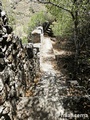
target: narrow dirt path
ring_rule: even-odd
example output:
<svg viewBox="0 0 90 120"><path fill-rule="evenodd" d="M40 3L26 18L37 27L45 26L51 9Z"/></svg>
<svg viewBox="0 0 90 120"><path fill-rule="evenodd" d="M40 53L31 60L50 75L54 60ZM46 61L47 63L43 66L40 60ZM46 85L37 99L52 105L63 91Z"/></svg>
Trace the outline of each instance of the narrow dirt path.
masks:
<svg viewBox="0 0 90 120"><path fill-rule="evenodd" d="M52 43L49 37L42 36L41 39L40 57L40 62L41 76L40 80L37 85L35 90L35 94L34 99L35 101L33 105L34 111L34 116L32 120L68 120L76 120L75 114L76 115L80 115L80 112L83 113L80 111L77 110L79 110L78 108L80 96L76 95L77 93L78 84L77 81L73 80L69 81L72 82L69 84L76 85L74 86L70 88L66 80L66 76L61 73L60 70L58 72L54 51L52 44ZM59 51L60 56L61 55L66 54L66 51ZM80 90L78 92L81 96L82 92L81 90ZM77 86L76 90L72 88L76 87ZM78 120L82 119L84 118L80 118ZM36 101L36 105L35 103ZM84 96L84 93L83 94Z"/></svg>
<svg viewBox="0 0 90 120"><path fill-rule="evenodd" d="M54 67L55 63L55 57L52 44L49 37L43 37L43 39L41 43L41 47L40 52L41 50L40 55L40 66L41 72L52 72L50 71L55 72L54 68L55 69Z"/></svg>
<svg viewBox="0 0 90 120"><path fill-rule="evenodd" d="M56 66L57 66L55 58L55 56L51 41L49 37L43 37L41 41L40 56L40 64L41 76L39 81L35 87L33 96L25 97L21 98L19 102L17 102L17 118L14 120L76 120L78 119L73 115L79 114L82 110L78 105L80 106L79 102L78 104L79 99L79 95L78 97L75 93L72 93L76 90L71 89L71 93L72 92L70 95L70 89L66 82L66 77L59 71L58 71ZM76 81L70 81L74 84L77 84ZM78 114L78 109L80 108L81 110ZM82 90L81 92L79 91L80 96L82 94ZM77 120L84 120L81 118ZM62 54L61 52L60 54Z"/></svg>
<svg viewBox="0 0 90 120"><path fill-rule="evenodd" d="M57 70L57 66L55 58L55 54L54 53L52 44L50 38L48 37L43 36L41 39L40 57L40 63L41 77L39 83L37 84L35 92L36 100L38 103L38 108L37 107L35 104L34 106L36 109L34 112L34 116L33 120L63 120L67 120L67 119L62 117L62 116L65 112L65 110L62 103L63 98L63 95L67 94L66 93L67 89L64 79L65 79L61 72ZM37 111L37 109L38 109L40 110L38 111ZM38 112L38 116L37 113Z"/></svg>
<svg viewBox="0 0 90 120"><path fill-rule="evenodd" d="M35 90L33 96L29 97L21 98L20 102L17 103L17 119L26 120L29 119L27 120L67 120L67 119L62 117L62 116L65 112L65 108L64 110L62 99L63 101L64 97L60 97L66 94L67 88L65 84L64 77L56 68L56 64L55 57L51 41L49 37L43 37L42 41L41 39L40 57L40 63L41 77L38 83L35 88ZM26 113L28 114L24 115L28 117L26 118L22 115Z"/></svg>

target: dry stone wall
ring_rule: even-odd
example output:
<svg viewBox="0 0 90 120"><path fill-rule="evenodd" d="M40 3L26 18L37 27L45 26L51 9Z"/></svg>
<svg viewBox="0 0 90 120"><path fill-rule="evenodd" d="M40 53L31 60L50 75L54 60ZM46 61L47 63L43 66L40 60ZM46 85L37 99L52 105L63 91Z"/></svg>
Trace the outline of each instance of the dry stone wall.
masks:
<svg viewBox="0 0 90 120"><path fill-rule="evenodd" d="M16 104L17 100L21 97L25 97L26 95L26 91L30 89L30 83L33 83L34 79L36 75L37 69L39 66L37 68L37 64L39 60L39 59L37 56L37 49L33 47L33 44L30 44L22 45L22 43L21 39L13 34L13 29L9 26L8 22L8 18L5 12L5 11L2 10L2 4L0 1L0 120L11 120L15 119L12 117L16 114L15 107L16 109Z"/></svg>

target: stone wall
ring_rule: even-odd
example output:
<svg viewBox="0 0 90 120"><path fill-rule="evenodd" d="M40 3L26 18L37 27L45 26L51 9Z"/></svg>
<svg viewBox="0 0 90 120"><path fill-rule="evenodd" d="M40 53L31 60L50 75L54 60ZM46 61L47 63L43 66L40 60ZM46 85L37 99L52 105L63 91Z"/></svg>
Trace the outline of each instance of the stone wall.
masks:
<svg viewBox="0 0 90 120"><path fill-rule="evenodd" d="M17 99L18 101L20 97L25 97L26 95L26 91L30 89L31 86L30 86L33 82L37 72L37 68L39 70L37 67L37 63L39 60L37 56L37 48L36 50L33 46L33 44L30 44L22 45L22 43L21 39L13 34L13 29L9 26L8 22L8 18L5 12L5 11L2 10L2 5L0 2L0 120L11 120L15 119L13 117L16 113L16 105Z"/></svg>

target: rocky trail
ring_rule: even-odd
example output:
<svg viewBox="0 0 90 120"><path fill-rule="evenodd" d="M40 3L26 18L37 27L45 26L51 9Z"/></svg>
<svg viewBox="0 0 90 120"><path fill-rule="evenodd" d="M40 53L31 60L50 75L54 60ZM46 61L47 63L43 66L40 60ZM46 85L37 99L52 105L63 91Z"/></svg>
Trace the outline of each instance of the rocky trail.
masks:
<svg viewBox="0 0 90 120"><path fill-rule="evenodd" d="M43 37L42 42L41 40L40 57L40 63L41 77L35 88L34 92L34 96L31 98L27 97L27 98L22 98L22 101L16 106L21 110L17 112L19 117L21 111L23 112L23 108L22 111L20 108L21 104L19 104L25 100L27 105L29 109L28 108L28 112L32 111L30 115L28 117L29 120L60 120L64 120L67 118L62 118L65 111L64 107L63 106L62 100L65 94L66 96L67 92L67 88L65 82L64 76L54 67L58 66L56 64L55 57L52 44L50 38L48 37ZM20 116L20 118L23 117L23 116ZM25 114L23 113L22 113L22 115ZM26 108L24 107L23 107L24 109ZM24 104L26 103L21 103ZM26 118L21 118L24 119Z"/></svg>
<svg viewBox="0 0 90 120"><path fill-rule="evenodd" d="M82 109L83 109L80 104L80 100L82 96L82 95L86 95L85 91L84 90L82 91L79 89L78 88L79 86L77 81L75 80L69 81L67 85L65 74L64 76L60 71L59 72L56 66L57 66L57 62L56 61L54 52L53 48L52 43L49 37L43 37L43 39L41 39L40 56L40 66L41 74L40 79L37 84L33 91L34 93L32 97L27 97L21 98L21 100L17 105L17 119L24 120L87 120L89 119L87 114L83 113L85 112L82 113ZM62 55L62 54L62 50L60 54ZM64 54L65 54L65 50L63 53ZM79 105L79 109L78 107ZM87 99L87 96L86 97Z"/></svg>

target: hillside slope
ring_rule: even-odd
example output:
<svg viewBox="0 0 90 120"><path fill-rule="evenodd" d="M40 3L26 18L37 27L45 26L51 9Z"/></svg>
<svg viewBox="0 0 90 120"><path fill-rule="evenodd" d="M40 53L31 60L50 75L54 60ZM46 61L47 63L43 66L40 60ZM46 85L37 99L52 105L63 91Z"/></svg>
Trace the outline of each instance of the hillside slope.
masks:
<svg viewBox="0 0 90 120"><path fill-rule="evenodd" d="M14 33L20 37L23 38L28 35L26 33L28 26L28 22L29 22L31 17L37 13L37 12L44 11L46 10L44 5L40 4L34 0L3 0L2 3L6 12L7 12L8 17L9 15L10 22L13 26L14 30Z"/></svg>

